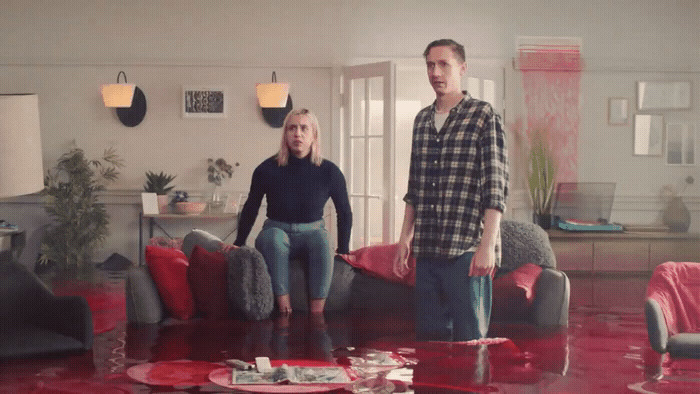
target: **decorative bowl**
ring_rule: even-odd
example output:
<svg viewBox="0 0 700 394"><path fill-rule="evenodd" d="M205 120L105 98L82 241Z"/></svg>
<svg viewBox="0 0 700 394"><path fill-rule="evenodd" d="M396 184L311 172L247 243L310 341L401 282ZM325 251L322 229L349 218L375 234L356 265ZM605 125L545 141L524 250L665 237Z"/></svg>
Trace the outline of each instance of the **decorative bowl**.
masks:
<svg viewBox="0 0 700 394"><path fill-rule="evenodd" d="M180 214L195 215L201 214L205 209L208 203L204 202L198 202L188 201L186 202L179 202L175 203L175 211Z"/></svg>

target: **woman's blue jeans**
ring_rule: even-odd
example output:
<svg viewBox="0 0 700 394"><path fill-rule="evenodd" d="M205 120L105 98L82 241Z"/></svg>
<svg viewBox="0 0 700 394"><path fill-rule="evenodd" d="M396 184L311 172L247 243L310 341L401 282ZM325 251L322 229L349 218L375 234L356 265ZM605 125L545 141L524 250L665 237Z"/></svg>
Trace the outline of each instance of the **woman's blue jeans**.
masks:
<svg viewBox="0 0 700 394"><path fill-rule="evenodd" d="M331 282L333 270L333 256L330 245L328 233L325 228L323 220L309 223L288 223L267 219L255 242L256 247L265 258L272 281L272 285L275 296L289 295L289 269L290 259L300 257L308 262L308 270L309 296L313 299L323 299L327 298Z"/></svg>
<svg viewBox="0 0 700 394"><path fill-rule="evenodd" d="M478 339L486 337L490 320L492 300L492 276L468 276L473 252L467 252L455 259L445 260L419 259L416 263L416 335L418 340L463 341Z"/></svg>

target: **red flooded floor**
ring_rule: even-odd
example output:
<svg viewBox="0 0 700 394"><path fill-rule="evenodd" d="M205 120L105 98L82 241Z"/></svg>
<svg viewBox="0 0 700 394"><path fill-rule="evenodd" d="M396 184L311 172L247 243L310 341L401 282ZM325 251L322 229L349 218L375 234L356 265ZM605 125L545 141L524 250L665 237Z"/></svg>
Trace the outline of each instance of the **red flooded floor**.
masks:
<svg viewBox="0 0 700 394"><path fill-rule="evenodd" d="M149 385L134 381L125 373L129 367L149 362L180 360L219 362L231 358L250 360L257 356L267 356L273 359L345 360L359 349L383 350L403 356L409 364L399 373L388 376L395 391L435 393L464 391L497 392L615 393L620 392L662 393L700 392L700 360L672 360L657 354L649 348L642 309L626 307L578 306L572 299L569 328L541 331L523 325L493 325L489 337L507 339L480 346L461 343L413 342L413 324L410 316L369 316L361 313L327 317L325 325L309 321L305 315L293 315L286 328L276 321L246 322L227 320L214 322L196 321L164 327L150 326L134 327L120 321L114 329L96 336L93 350L89 353L56 358L5 361L0 364L0 392L63 393L87 392L112 393L135 392L219 392L229 390L213 384L166 386Z"/></svg>

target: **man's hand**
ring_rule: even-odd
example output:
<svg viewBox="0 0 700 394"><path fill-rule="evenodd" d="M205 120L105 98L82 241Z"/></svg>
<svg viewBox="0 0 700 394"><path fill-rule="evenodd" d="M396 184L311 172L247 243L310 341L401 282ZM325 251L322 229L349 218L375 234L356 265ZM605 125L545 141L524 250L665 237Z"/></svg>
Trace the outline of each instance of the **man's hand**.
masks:
<svg viewBox="0 0 700 394"><path fill-rule="evenodd" d="M393 265L393 271L398 277L402 278L408 273L410 269L408 265L409 258L410 252L410 243L399 242L397 252L394 258Z"/></svg>
<svg viewBox="0 0 700 394"><path fill-rule="evenodd" d="M474 254L470 265L469 276L493 276L495 272L495 262L496 260L494 248L487 245L480 244Z"/></svg>
<svg viewBox="0 0 700 394"><path fill-rule="evenodd" d="M484 229L481 240L473 257L470 265L469 276L493 276L495 272L495 265L496 261L495 246L500 230L500 224L502 213L494 209L486 209L484 221Z"/></svg>
<svg viewBox="0 0 700 394"><path fill-rule="evenodd" d="M414 235L415 211L413 206L407 203L405 206L404 220L398 244L398 249L393 261L393 271L398 277L402 278L407 275L410 270L408 263L412 246L411 246Z"/></svg>

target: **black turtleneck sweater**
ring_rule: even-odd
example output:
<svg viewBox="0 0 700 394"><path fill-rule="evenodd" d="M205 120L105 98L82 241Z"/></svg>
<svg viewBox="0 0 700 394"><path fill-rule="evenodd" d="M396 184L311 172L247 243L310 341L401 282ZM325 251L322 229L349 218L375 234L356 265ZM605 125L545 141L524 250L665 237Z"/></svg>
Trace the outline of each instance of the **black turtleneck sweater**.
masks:
<svg viewBox="0 0 700 394"><path fill-rule="evenodd" d="M315 165L307 158L300 159L290 154L287 166L278 166L275 155L261 163L254 171L249 194L240 214L237 236L234 245L244 245L256 219L263 197L266 196L267 206L267 218L288 223L309 223L323 219L323 208L330 197L333 201L337 215L338 229L338 246L337 253L348 253L352 216L345 179L339 168L333 163L324 159L319 167Z"/></svg>

